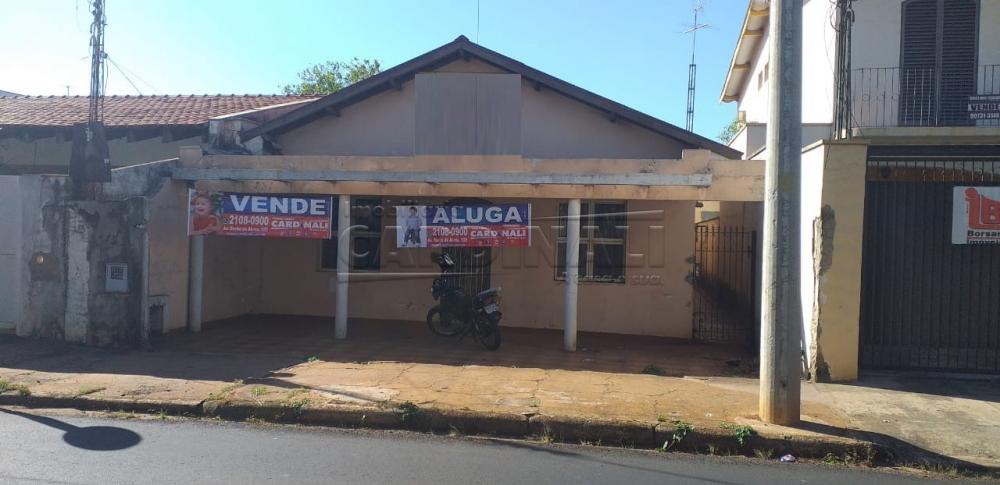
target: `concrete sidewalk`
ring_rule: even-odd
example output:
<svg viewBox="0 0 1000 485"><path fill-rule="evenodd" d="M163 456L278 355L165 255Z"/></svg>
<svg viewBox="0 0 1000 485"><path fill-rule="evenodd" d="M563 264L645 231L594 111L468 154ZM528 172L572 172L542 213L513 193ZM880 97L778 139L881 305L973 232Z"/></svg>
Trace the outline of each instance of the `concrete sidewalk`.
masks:
<svg viewBox="0 0 1000 485"><path fill-rule="evenodd" d="M373 359L353 360L275 352L210 352L185 344L168 344L155 351L114 352L11 338L0 339L1 404L154 411L352 426L393 427L520 436L532 435L547 439L652 447L682 438L676 449L703 449L824 456L828 452L849 461L871 461L876 449L864 443L870 441L908 461L955 459L962 465L1000 466L1000 400L995 381L964 382L878 377L852 385L803 385L803 425L795 429L768 426L756 421L756 379L724 376L724 363L713 376L657 376L638 373L507 366L485 363L469 365L381 360L378 354L398 352L389 347L367 348ZM737 444L735 424L752 426L757 435L744 445ZM469 343L469 350L500 360L508 357L479 350ZM335 344L336 348L364 346L362 340ZM686 433L674 420L692 425L695 430ZM683 346L668 349L683 354Z"/></svg>

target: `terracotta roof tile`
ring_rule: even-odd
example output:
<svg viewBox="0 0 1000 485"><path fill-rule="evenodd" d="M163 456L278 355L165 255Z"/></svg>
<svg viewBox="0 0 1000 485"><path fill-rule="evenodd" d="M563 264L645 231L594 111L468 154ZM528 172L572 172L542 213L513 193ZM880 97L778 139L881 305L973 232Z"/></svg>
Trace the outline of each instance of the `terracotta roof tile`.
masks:
<svg viewBox="0 0 1000 485"><path fill-rule="evenodd" d="M201 125L213 117L302 100L315 99L320 96L278 95L188 95L166 96L106 96L104 102L104 124L109 127L138 126ZM86 121L88 116L89 98L84 96L17 96L13 97L0 97L0 126L67 126Z"/></svg>

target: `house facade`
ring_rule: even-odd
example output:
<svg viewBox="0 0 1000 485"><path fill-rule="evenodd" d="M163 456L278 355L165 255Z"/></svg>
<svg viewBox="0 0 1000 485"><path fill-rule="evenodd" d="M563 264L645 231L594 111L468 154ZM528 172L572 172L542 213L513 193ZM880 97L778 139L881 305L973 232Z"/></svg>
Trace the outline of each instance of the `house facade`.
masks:
<svg viewBox="0 0 1000 485"><path fill-rule="evenodd" d="M965 372L1000 372L1000 286L992 276L1000 272L1000 246L977 243L997 242L982 236L957 237L968 230L978 208L995 200L994 188L1000 178L1000 0L805 0L803 8L802 215L801 261L805 356L811 377L820 380L853 380L862 369L938 370ZM723 89L722 101L736 102L744 128L729 144L754 159L768 156L765 141L768 116L769 1L751 0ZM968 188L985 197L982 204L965 199ZM995 229L991 219L979 222L981 232Z"/></svg>
<svg viewBox="0 0 1000 485"><path fill-rule="evenodd" d="M350 337L352 327L373 320L421 323L434 302L429 289L438 270L431 260L431 251L449 251L457 260L468 291L490 286L503 287L504 326L562 330L566 349L573 350L578 330L691 339L693 335L695 205L702 200L760 202L763 191L763 163L740 159L740 152L631 109L461 38L342 90L222 137L209 147L182 147L177 159L115 169L97 201L64 201L54 213L22 205L23 233L32 235L20 252L30 257L21 285L29 315L16 327L20 335L50 335L90 343L143 340L159 332L200 329L214 321L248 315L300 315L320 317L340 337ZM418 207L439 207L471 214L500 207L526 210L529 235L515 243L452 244L418 248L401 243L399 213ZM250 196L276 208L294 198L332 207L314 227L329 227L329 237L236 237L218 227L210 223L191 225L196 204L210 205L216 194L245 208ZM65 179L24 175L22 193L55 192L65 191ZM89 251L115 226L125 235L118 247ZM114 268L131 282L125 291L107 286ZM101 220L85 217L104 201L112 205ZM95 328L85 322L113 322ZM65 258L48 268L47 260Z"/></svg>

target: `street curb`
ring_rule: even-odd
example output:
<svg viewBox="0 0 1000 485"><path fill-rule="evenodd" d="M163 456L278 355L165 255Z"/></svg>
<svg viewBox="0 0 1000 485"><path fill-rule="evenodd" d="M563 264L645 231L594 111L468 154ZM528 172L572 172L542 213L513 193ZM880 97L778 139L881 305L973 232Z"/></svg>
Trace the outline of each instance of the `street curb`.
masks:
<svg viewBox="0 0 1000 485"><path fill-rule="evenodd" d="M874 465L878 461L890 456L887 450L876 444L865 440L818 435L812 436L785 434L767 429L765 424L761 423L753 428L753 433L742 446L739 442L733 432L719 428L701 428L697 426L669 447L669 451L703 452L712 449L722 453L752 455L758 453L770 454L773 459L789 453L797 458L823 458L829 455L860 464ZM675 440L676 426L671 423L660 423L656 428L656 446L661 447L666 443Z"/></svg>
<svg viewBox="0 0 1000 485"><path fill-rule="evenodd" d="M97 398L85 396L74 397L68 396L40 396L32 395L26 396L6 394L0 394L0 405L10 405L34 408L70 408L82 410L99 411L107 410L128 412L151 413L163 412L175 415L202 415L202 406L201 402L158 401L154 400L141 401L124 399L106 398Z"/></svg>
<svg viewBox="0 0 1000 485"><path fill-rule="evenodd" d="M294 406L279 402L262 403L253 401L224 399L193 402L118 399L114 398L20 395L0 393L0 405L12 405L36 408L71 408L83 410L100 410L197 416L212 416L235 421L257 419L262 421L350 428L400 429L430 432L456 432L468 435L484 435L517 438L533 437L552 441L638 448L658 448L673 437L676 427L671 423L650 423L592 418L488 412L452 409L408 407L404 404L382 407L371 407L326 404L320 407ZM670 447L670 451L703 452L710 450L733 454L753 454L755 450L770 452L773 459L787 453L800 458L821 458L830 455L869 465L892 456L890 452L877 444L864 440L817 435L813 437L780 433L780 429L771 430L760 424L744 446L740 446L730 430L695 427Z"/></svg>
<svg viewBox="0 0 1000 485"><path fill-rule="evenodd" d="M645 448L656 447L655 425L648 423L587 418L535 415L529 419L530 434L558 441Z"/></svg>

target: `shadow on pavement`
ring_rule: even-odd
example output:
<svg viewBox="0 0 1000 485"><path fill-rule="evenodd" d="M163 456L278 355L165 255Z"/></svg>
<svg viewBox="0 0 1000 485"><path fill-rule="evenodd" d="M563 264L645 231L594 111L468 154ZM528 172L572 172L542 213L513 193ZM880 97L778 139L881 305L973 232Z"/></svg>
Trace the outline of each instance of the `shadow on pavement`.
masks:
<svg viewBox="0 0 1000 485"><path fill-rule="evenodd" d="M132 447L140 443L142 439L140 435L128 429L108 426L98 426L80 427L53 418L0 408L0 412L24 418L65 432L62 439L68 444L77 448L95 451L115 451Z"/></svg>

